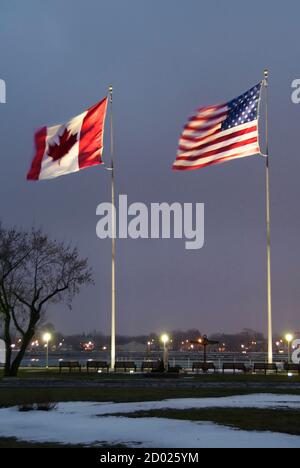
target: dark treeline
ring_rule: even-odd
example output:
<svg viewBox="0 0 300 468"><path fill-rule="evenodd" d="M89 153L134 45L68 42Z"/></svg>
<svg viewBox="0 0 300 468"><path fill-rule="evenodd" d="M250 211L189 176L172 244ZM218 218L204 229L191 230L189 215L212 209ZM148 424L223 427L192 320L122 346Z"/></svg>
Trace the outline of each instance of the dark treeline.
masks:
<svg viewBox="0 0 300 468"><path fill-rule="evenodd" d="M210 347L210 351L226 351L235 352L250 351L265 352L267 349L267 341L262 333L249 329L244 329L243 331L233 334L215 333L208 336L219 343ZM68 335L57 332L52 324L45 324L39 331L36 338L38 339L45 331L50 331L53 337L52 346L55 347L62 343L65 348L76 350L80 350L85 343L91 342L96 350L100 350L104 348L109 349L110 343L110 336L94 331L86 333ZM189 351L198 347L190 344L206 334L197 329L191 329L186 331L179 330L175 330L169 333L170 339L170 348L177 351ZM148 335L117 335L116 339L117 345L121 346L133 343L144 345L146 350L148 346L152 350L156 350L161 348L160 335L155 333L151 333ZM280 340L280 336L276 339Z"/></svg>

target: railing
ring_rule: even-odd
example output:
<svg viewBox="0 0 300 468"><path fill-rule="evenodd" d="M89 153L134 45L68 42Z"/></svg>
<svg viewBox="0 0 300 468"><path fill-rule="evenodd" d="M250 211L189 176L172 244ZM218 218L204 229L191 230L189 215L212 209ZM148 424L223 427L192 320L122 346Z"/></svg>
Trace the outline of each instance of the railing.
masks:
<svg viewBox="0 0 300 468"><path fill-rule="evenodd" d="M222 369L223 363L230 362L235 362L244 363L250 366L255 362L267 362L268 358L267 353L250 353L246 354L235 352L231 353L207 353L207 362L213 362L217 368ZM81 352L70 351L66 352L49 352L49 366L58 366L60 360L75 360L84 364L89 360L93 360L110 361L109 352L96 351L90 352ZM169 351L169 362L171 366L180 366L184 369L192 369L193 362L204 361L203 353L179 352ZM163 353L158 351L153 351L149 353L131 352L117 352L117 361L134 361L139 369L144 360L155 361L163 358ZM23 366L38 367L43 367L45 364L45 353L39 352L32 354L28 353L25 357L22 364ZM274 355L274 362L281 363L288 360L288 356L283 354Z"/></svg>

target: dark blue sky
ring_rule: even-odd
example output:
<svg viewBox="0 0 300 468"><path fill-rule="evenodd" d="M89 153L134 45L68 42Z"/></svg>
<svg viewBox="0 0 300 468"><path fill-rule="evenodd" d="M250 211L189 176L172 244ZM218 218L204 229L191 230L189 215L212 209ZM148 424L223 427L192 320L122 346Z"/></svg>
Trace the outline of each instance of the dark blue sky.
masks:
<svg viewBox="0 0 300 468"><path fill-rule="evenodd" d="M182 125L195 108L231 99L259 81L266 66L270 67L270 130L272 209L272 251L274 326L279 331L300 329L299 318L300 292L299 205L300 186L299 131L300 106L291 103L291 81L299 76L299 25L300 5L298 1L242 1L156 0L68 0L43 2L39 0L0 0L0 77L7 83L7 104L0 107L1 195L1 217L6 224L42 226L52 235L78 244L82 255L88 256L95 273L96 286L82 291L71 312L60 304L51 309L51 317L58 329L68 332L96 330L109 331L110 307L110 242L97 240L95 232L97 203L110 200L110 181L107 173L100 167L44 183L27 183L25 177L32 155L33 132L38 126L62 122L101 99L106 93L109 84L113 83L116 145L116 172L118 193L128 193L129 201L154 202L204 202L206 206L206 244L202 251L185 251L183 241L118 241L117 298L118 333L127 334L195 327L205 332L221 331L230 332L246 327L266 331L266 286L264 158L255 157L189 173L173 173L171 169ZM103 156L108 159L108 145Z"/></svg>

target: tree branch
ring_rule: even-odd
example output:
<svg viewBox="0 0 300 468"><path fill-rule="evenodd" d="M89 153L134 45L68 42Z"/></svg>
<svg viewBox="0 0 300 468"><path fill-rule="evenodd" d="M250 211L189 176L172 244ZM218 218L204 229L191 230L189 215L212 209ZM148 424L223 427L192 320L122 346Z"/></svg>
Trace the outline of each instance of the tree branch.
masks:
<svg viewBox="0 0 300 468"><path fill-rule="evenodd" d="M51 293L40 302L39 307L39 311L41 311L43 305L57 295L65 291L69 288L69 285L64 286L66 287L61 288L57 288L55 291Z"/></svg>
<svg viewBox="0 0 300 468"><path fill-rule="evenodd" d="M31 308L31 304L30 304L22 298L15 292L14 293L15 297L24 305L25 305L30 308Z"/></svg>
<svg viewBox="0 0 300 468"><path fill-rule="evenodd" d="M15 327L20 334L24 337L25 336L25 332L21 327L18 322L16 318L14 310L12 309L11 313Z"/></svg>

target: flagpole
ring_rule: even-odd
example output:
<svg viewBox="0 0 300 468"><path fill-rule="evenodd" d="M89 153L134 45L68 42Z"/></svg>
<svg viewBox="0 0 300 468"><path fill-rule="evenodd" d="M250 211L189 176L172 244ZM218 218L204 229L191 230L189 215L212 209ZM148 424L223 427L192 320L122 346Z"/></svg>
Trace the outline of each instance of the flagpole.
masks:
<svg viewBox="0 0 300 468"><path fill-rule="evenodd" d="M110 141L111 163L111 190L112 212L112 264L111 271L112 275L111 282L112 280L111 287L112 285L111 292L111 362L110 366L112 371L115 369L116 355L116 297L115 274L115 267L116 245L116 233L115 200L115 188L114 165L114 149L113 126L113 88L111 85L109 88L110 114Z"/></svg>
<svg viewBox="0 0 300 468"><path fill-rule="evenodd" d="M273 342L272 319L272 306L271 283L271 246L270 223L270 189L269 166L269 139L268 116L268 85L269 71L266 69L264 72L264 84L266 92L266 148L266 169L265 173L266 185L266 217L267 239L267 287L268 309L268 361L270 364L273 363Z"/></svg>

